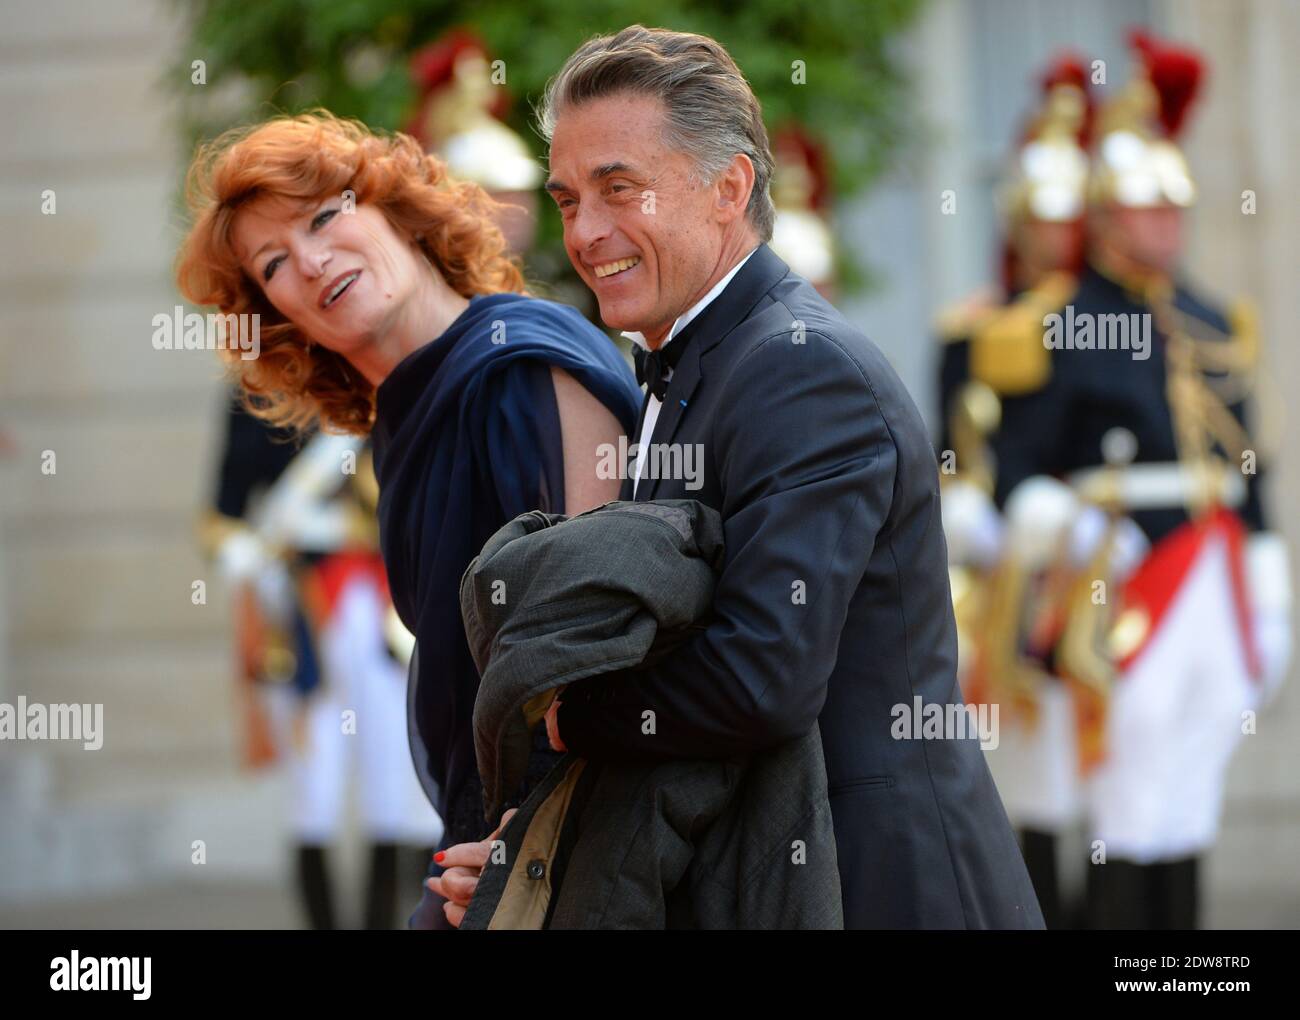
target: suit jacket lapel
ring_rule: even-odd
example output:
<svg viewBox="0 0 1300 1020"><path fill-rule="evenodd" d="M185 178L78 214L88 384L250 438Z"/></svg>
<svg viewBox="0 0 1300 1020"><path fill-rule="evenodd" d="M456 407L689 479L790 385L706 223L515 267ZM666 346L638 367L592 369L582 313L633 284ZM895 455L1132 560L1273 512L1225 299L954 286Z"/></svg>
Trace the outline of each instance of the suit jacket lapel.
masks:
<svg viewBox="0 0 1300 1020"><path fill-rule="evenodd" d="M693 336L673 371L656 424L653 435L645 437L645 441L660 444L671 443L676 432L689 406L690 401L700 381L700 357L702 336ZM654 499L662 479L647 477L645 483L637 488L636 501Z"/></svg>
<svg viewBox="0 0 1300 1020"><path fill-rule="evenodd" d="M644 437L646 442L671 443L688 410L691 399L701 380L700 366L701 356L724 339L737 325L746 320L759 301L772 287L789 273L789 267L765 244L761 244L723 291L685 329L693 331L690 341L673 373L653 435ZM655 498L661 479L647 478L646 484L637 487L636 500L643 501ZM632 499L632 483L629 479L623 488L627 499ZM641 439L640 430L644 423L645 411L644 405L637 440Z"/></svg>

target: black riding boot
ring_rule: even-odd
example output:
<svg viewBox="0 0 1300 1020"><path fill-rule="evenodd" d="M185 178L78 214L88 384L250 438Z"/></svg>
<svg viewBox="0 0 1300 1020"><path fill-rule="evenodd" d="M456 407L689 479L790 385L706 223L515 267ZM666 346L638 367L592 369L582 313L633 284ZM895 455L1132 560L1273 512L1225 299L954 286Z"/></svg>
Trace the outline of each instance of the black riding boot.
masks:
<svg viewBox="0 0 1300 1020"><path fill-rule="evenodd" d="M1162 930L1195 930L1198 926L1199 901L1198 886L1199 857L1193 856L1153 865L1153 899L1157 907L1157 914L1153 927Z"/></svg>
<svg viewBox="0 0 1300 1020"><path fill-rule="evenodd" d="M1025 828L1019 831L1023 858L1048 930L1057 930L1064 927L1057 861L1057 835L1045 831Z"/></svg>
<svg viewBox="0 0 1300 1020"><path fill-rule="evenodd" d="M1090 864L1087 876L1086 891L1088 928L1095 930L1146 930L1150 928L1153 915L1151 900L1150 866L1119 859L1100 864Z"/></svg>
<svg viewBox="0 0 1300 1020"><path fill-rule="evenodd" d="M297 848L297 873L300 895L310 926L314 930L333 930L335 925L330 884L324 846L300 843Z"/></svg>
<svg viewBox="0 0 1300 1020"><path fill-rule="evenodd" d="M396 926L396 899L398 846L394 843L374 843L371 848L365 916L365 926L367 930L393 930Z"/></svg>

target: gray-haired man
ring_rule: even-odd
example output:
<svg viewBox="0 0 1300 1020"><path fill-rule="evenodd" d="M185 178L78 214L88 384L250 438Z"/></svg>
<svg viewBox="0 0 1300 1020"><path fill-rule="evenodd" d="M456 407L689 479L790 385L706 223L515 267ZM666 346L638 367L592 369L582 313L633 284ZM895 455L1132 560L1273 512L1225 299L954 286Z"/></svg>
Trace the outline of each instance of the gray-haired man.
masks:
<svg viewBox="0 0 1300 1020"><path fill-rule="evenodd" d="M772 157L758 102L728 53L711 38L635 26L580 46L548 87L540 122L551 143L549 190L560 210L569 259L598 299L604 322L631 335L649 388L635 467L621 494L629 500L696 498L722 513L727 551L709 628L652 666L569 686L547 718L554 744L594 760L725 757L752 753L821 728L848 927L1043 927L1042 917L1008 821L974 735L897 725L899 709L964 720L955 673L956 646L934 456L922 420L898 377L877 348L770 250ZM704 469L689 481L646 468L678 461L646 453L659 444L702 449ZM472 862L468 846L447 856Z"/></svg>

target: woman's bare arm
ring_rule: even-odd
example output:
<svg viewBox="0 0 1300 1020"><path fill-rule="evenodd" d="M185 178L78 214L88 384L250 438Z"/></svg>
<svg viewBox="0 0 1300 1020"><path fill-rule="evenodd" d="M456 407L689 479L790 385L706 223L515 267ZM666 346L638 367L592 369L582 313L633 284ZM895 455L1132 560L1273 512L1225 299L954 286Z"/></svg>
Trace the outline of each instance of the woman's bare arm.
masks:
<svg viewBox="0 0 1300 1020"><path fill-rule="evenodd" d="M617 498L622 480L597 477L597 465L602 459L601 444L611 444L616 450L622 428L615 416L593 395L568 373L553 366L551 372L562 433L566 514L572 516Z"/></svg>
<svg viewBox="0 0 1300 1020"><path fill-rule="evenodd" d="M566 513L571 516L617 498L621 484L620 478L602 479L597 476L597 466L601 459L600 445L610 443L616 449L622 429L614 415L580 383L562 369L551 367L551 373L562 434ZM426 879L426 887L445 899L443 909L451 924L459 928L485 863L493 835L486 840L472 844L459 844L444 851L439 862L447 868L442 876ZM560 741L555 730L554 714L558 707L560 687L547 715L547 727L554 746ZM512 813L512 808L503 818L499 831Z"/></svg>

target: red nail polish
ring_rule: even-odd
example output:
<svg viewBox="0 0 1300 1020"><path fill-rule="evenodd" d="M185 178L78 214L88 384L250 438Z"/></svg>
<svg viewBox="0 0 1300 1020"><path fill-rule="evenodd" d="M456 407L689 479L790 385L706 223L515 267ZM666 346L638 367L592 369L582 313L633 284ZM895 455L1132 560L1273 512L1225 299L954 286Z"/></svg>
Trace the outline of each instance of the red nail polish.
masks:
<svg viewBox="0 0 1300 1020"><path fill-rule="evenodd" d="M441 863L445 857L445 852L439 850L434 856L434 860L439 863Z"/></svg>

